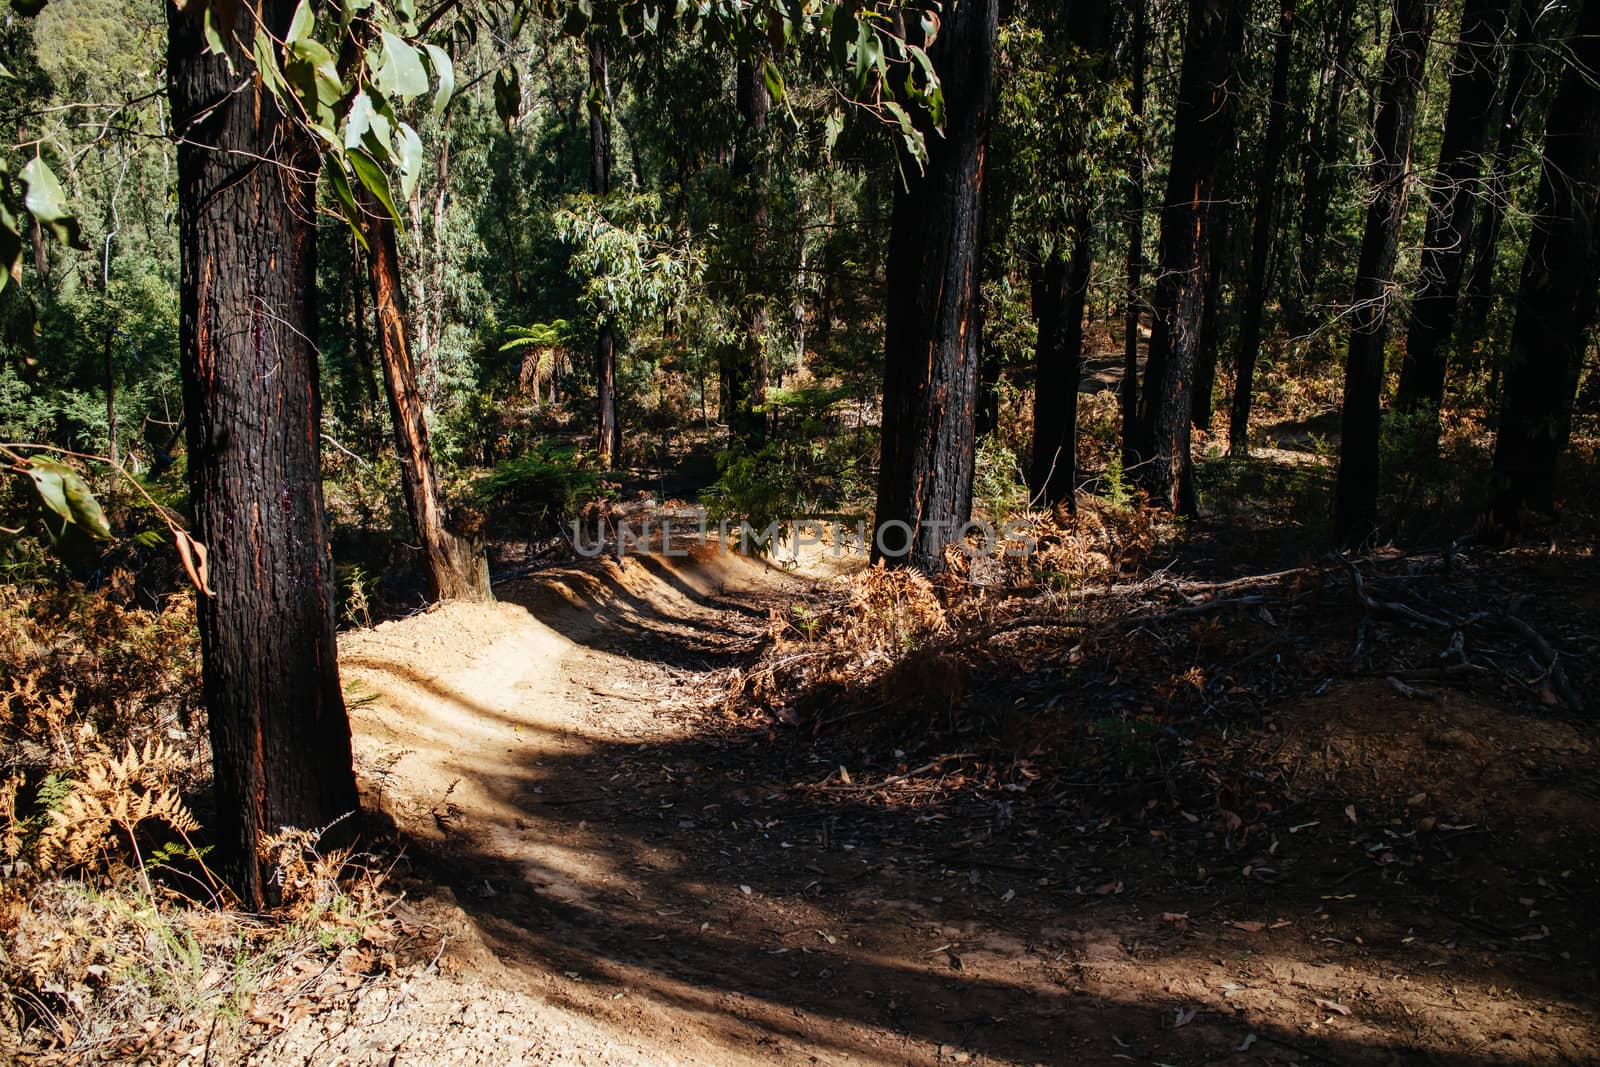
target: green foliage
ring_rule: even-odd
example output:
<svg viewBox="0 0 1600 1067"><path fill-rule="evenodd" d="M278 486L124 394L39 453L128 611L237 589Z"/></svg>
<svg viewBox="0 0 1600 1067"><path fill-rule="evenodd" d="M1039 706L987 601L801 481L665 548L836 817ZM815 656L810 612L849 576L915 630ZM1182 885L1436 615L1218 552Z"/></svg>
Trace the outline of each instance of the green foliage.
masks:
<svg viewBox="0 0 1600 1067"><path fill-rule="evenodd" d="M650 194L597 198L584 194L573 197L553 216L557 234L573 248L569 268L581 284L580 300L596 321L608 321L624 332L671 306L684 301L703 276L704 259L687 234L678 233L663 219L659 195Z"/></svg>
<svg viewBox="0 0 1600 1067"><path fill-rule="evenodd" d="M1020 462L1016 454L996 435L991 434L981 438L977 445L974 474L973 499L975 507L997 525L1028 509L1030 496Z"/></svg>
<svg viewBox="0 0 1600 1067"><path fill-rule="evenodd" d="M1131 491L1124 471L1121 453L1112 453L1108 459L1105 467L1098 480L1096 495L1111 509L1120 509L1125 507L1131 502Z"/></svg>
<svg viewBox="0 0 1600 1067"><path fill-rule="evenodd" d="M498 523L518 523L527 534L554 532L561 523L576 513L580 504L598 496L601 472L586 464L584 459L575 449L541 448L497 465L493 470L473 481L468 491L469 500Z"/></svg>

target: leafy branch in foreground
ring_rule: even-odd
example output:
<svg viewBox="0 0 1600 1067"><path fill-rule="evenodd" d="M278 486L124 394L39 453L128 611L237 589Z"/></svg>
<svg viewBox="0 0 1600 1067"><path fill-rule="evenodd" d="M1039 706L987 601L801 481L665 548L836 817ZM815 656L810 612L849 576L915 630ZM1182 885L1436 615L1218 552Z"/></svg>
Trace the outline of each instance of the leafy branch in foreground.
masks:
<svg viewBox="0 0 1600 1067"><path fill-rule="evenodd" d="M120 464L101 456L82 454L55 446L14 442L0 445L0 456L11 462L1 469L29 478L47 512L59 519L59 525L52 526L48 518L45 524L52 541L58 541L69 526L78 528L94 540L110 540L113 535L103 510L83 476L71 466L49 456L23 456L20 451L39 451L70 459L99 463L109 467L138 492L168 527L186 572L196 589L208 596L215 596L209 584L207 547L188 532L169 509L159 504L136 478Z"/></svg>

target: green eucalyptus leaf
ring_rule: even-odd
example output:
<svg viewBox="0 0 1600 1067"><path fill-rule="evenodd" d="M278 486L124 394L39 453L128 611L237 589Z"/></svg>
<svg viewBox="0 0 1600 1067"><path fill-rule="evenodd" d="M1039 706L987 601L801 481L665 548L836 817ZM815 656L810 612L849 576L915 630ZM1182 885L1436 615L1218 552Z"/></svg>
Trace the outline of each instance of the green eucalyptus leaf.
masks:
<svg viewBox="0 0 1600 1067"><path fill-rule="evenodd" d="M347 153L347 158L356 177L373 196L394 221L398 230L403 229L403 220L394 200L389 182L382 168L370 155L360 150L352 150Z"/></svg>
<svg viewBox="0 0 1600 1067"><path fill-rule="evenodd" d="M355 238L363 250L370 252L370 247L364 232L364 218L360 208L355 199L351 187L342 167L336 164L326 168L329 180Z"/></svg>
<svg viewBox="0 0 1600 1067"><path fill-rule="evenodd" d="M346 149L360 148L363 139L371 127L374 111L371 99L364 90L355 94L346 117L343 142Z"/></svg>
<svg viewBox="0 0 1600 1067"><path fill-rule="evenodd" d="M503 69L496 74L493 85L494 100L497 113L509 132L518 117L521 107L520 75L514 66Z"/></svg>
<svg viewBox="0 0 1600 1067"><path fill-rule="evenodd" d="M69 523L79 526L93 538L110 539L111 532L101 507L86 483L77 472L63 464L49 459L31 459L28 463L28 474L46 507Z"/></svg>
<svg viewBox="0 0 1600 1067"><path fill-rule="evenodd" d="M285 44L290 45L309 38L314 30L315 18L310 6L309 0L300 0L292 18L289 28L285 36Z"/></svg>
<svg viewBox="0 0 1600 1067"><path fill-rule="evenodd" d="M374 77L380 90L386 95L408 100L427 92L430 83L418 49L385 29L381 34L382 46L382 58Z"/></svg>
<svg viewBox="0 0 1600 1067"><path fill-rule="evenodd" d="M20 175L26 189L24 203L27 210L59 240L73 248L83 249L87 247L82 240L79 222L70 210L66 194L59 181L42 158L36 156L25 165Z"/></svg>
<svg viewBox="0 0 1600 1067"><path fill-rule="evenodd" d="M421 172L424 150L421 138L411 126L402 122L399 127L397 156L402 178L402 193L404 198L409 200L416 188Z"/></svg>
<svg viewBox="0 0 1600 1067"><path fill-rule="evenodd" d="M267 89L277 97L288 96L289 88L279 67L275 43L265 30L258 27L254 36L252 48L257 68Z"/></svg>
<svg viewBox="0 0 1600 1067"><path fill-rule="evenodd" d="M456 83L453 63L448 53L438 45L426 44L424 48L438 82L438 86L433 103L433 112L435 119L441 118L454 95Z"/></svg>
<svg viewBox="0 0 1600 1067"><path fill-rule="evenodd" d="M763 61L762 73L771 101L775 103L782 101L785 94L785 86L781 73L773 62L769 58Z"/></svg>

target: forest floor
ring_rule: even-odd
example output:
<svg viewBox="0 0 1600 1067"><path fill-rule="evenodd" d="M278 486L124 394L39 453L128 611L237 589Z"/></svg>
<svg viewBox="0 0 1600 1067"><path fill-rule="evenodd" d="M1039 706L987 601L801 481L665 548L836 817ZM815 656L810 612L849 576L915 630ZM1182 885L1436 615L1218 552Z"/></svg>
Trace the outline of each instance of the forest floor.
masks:
<svg viewBox="0 0 1600 1067"><path fill-rule="evenodd" d="M366 805L389 819L411 858L392 875L414 959L391 975L251 1027L252 1063L471 1064L1593 1063L1600 1054L1595 922L1600 756L1592 721L1491 686L1418 688L1347 667L1349 642L1403 642L1401 628L1365 622L1342 582L1229 626L1205 617L1143 627L1140 639L1190 662L1243 661L1201 713L1134 737L1094 723L1150 698L1135 666L1112 658L1069 672L1067 649L1032 672L968 676L965 703L1053 708L1084 726L998 758L982 732L922 723L899 739L848 702L831 710L831 725L739 712L716 694L769 643L769 615L850 581L840 567L787 570L705 551L690 559L597 560L501 586L496 605L454 605L341 637ZM1518 589L1554 597L1565 646L1593 650L1593 553L1576 559L1522 559Z"/></svg>

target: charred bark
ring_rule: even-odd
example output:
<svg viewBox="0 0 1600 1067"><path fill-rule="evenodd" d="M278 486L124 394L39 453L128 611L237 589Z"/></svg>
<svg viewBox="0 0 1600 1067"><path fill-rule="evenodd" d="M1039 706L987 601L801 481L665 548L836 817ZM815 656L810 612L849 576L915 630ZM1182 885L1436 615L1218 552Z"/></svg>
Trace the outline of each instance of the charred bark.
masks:
<svg viewBox="0 0 1600 1067"><path fill-rule="evenodd" d="M349 728L339 682L335 642L333 573L324 531L318 444L320 405L316 350L316 150L253 77L253 54L223 25L228 55L208 55L199 17L169 5L168 86L177 138L181 266L181 360L188 431L188 468L195 533L209 548L209 580L215 595L200 597L198 617L203 661L203 688L213 753L219 851L246 906L259 908L271 893L260 850L264 839L284 827L323 828L357 807ZM296 6L293 0L263 0L254 16L267 32L282 38Z"/></svg>
<svg viewBox="0 0 1600 1067"><path fill-rule="evenodd" d="M1255 197L1245 293L1242 306L1229 429L1229 446L1231 454L1244 457L1249 451L1249 428L1255 368L1259 352L1269 273L1278 177L1287 144L1288 90L1294 39L1295 0L1280 0L1270 103L1260 163L1255 178Z"/></svg>
<svg viewBox="0 0 1600 1067"><path fill-rule="evenodd" d="M1534 67L1538 5L1531 0L1519 3L1498 110L1498 140L1488 163L1474 236L1473 263L1462 294L1456 338L1458 353L1477 364L1477 347L1483 336L1491 306L1499 242L1510 194L1509 175L1511 160L1520 152L1531 107L1538 94L1529 86Z"/></svg>
<svg viewBox="0 0 1600 1067"><path fill-rule="evenodd" d="M1124 465L1130 467L1136 462L1135 443L1139 393L1139 369L1138 356L1144 261L1145 151L1142 130L1145 107L1145 86L1147 55L1147 0L1134 0L1130 65L1131 71L1130 106L1136 130L1129 161L1128 196L1126 205L1127 245L1125 268L1126 288L1124 315L1124 354L1123 377L1119 387L1119 398Z"/></svg>
<svg viewBox="0 0 1600 1067"><path fill-rule="evenodd" d="M1211 237L1204 272L1205 277L1199 339L1195 358L1194 393L1191 421L1193 428L1210 432L1214 413L1213 393L1225 326L1223 286L1231 265L1231 205L1221 187L1224 182L1219 184L1219 195L1211 207Z"/></svg>
<svg viewBox="0 0 1600 1067"><path fill-rule="evenodd" d="M613 157L609 121L612 104L607 43L598 32L591 30L585 37L589 71L588 113L590 132L590 190L597 198L609 195ZM614 324L607 317L598 324L595 349L597 393L597 426L596 445L599 464L607 470L621 459L621 434L616 409L615 383L616 377L616 348Z"/></svg>
<svg viewBox="0 0 1600 1067"><path fill-rule="evenodd" d="M1140 399L1137 450L1144 467L1141 479L1159 505L1182 514L1193 514L1196 508L1190 448L1195 366L1211 230L1211 207L1217 188L1219 164L1234 136L1235 59L1242 45L1244 24L1243 0L1190 0L1167 189L1161 215L1161 254L1153 303L1153 331Z"/></svg>
<svg viewBox="0 0 1600 1067"><path fill-rule="evenodd" d="M1070 207L1068 234L1057 238L1058 245L1046 260L1036 308L1038 331L1035 354L1034 436L1028 483L1036 501L1046 506L1064 505L1075 512L1077 420L1082 367L1083 329L1092 258L1093 224L1089 201L1079 191ZM1103 0L1076 0L1064 6L1066 39L1075 50L1070 61L1087 67L1092 78L1108 63L1109 10ZM1058 131L1061 158L1071 160L1085 156L1085 130L1065 129ZM1084 176L1069 166L1069 186L1082 185Z"/></svg>
<svg viewBox="0 0 1600 1067"><path fill-rule="evenodd" d="M1346 103L1353 83L1351 56L1356 41L1355 0L1343 0L1338 10L1334 32L1329 78L1317 125L1312 133L1303 171L1301 227L1296 291L1293 296L1289 327L1292 334L1303 334L1308 322L1307 304L1317 300L1329 215L1343 139L1341 134Z"/></svg>
<svg viewBox="0 0 1600 1067"><path fill-rule="evenodd" d="M1374 130L1373 159L1369 166L1369 201L1358 267L1345 372L1340 458L1335 497L1335 534L1341 543L1354 547L1368 540L1377 525L1381 408L1388 303L1409 174L1409 159L1418 90L1438 4L1437 0L1394 0Z"/></svg>
<svg viewBox="0 0 1600 1067"><path fill-rule="evenodd" d="M1075 512L1077 418L1082 366L1083 320L1091 259L1087 217L1081 217L1068 255L1058 251L1047 259L1039 291L1038 331L1035 354L1034 438L1028 483L1036 502L1045 507L1063 505Z"/></svg>
<svg viewBox="0 0 1600 1067"><path fill-rule="evenodd" d="M765 292L767 250L769 166L763 144L770 99L764 75L757 62L742 61L736 71L736 104L741 120L730 171L744 208L741 221L748 231L740 274L741 291L736 295L741 326L741 344L728 352L738 365L729 369L733 404L724 417L736 437L757 445L765 436L768 421L761 409L766 400L768 369L765 347L769 313Z"/></svg>
<svg viewBox="0 0 1600 1067"><path fill-rule="evenodd" d="M1499 49L1506 29L1510 0L1466 0L1450 78L1450 93L1439 160L1433 180L1421 262L1421 274L1412 307L1396 405L1398 410L1438 415L1445 391L1447 345L1453 323L1472 231L1473 212L1480 193L1478 186L1499 73Z"/></svg>
<svg viewBox="0 0 1600 1067"><path fill-rule="evenodd" d="M1572 407L1595 314L1600 258L1595 245L1597 217L1600 213L1600 70L1600 0L1586 0L1569 45L1571 54L1547 119L1537 207L1522 272L1504 386L1504 396L1494 461L1494 518L1504 526L1515 527L1522 507L1553 514L1559 459L1569 439Z"/></svg>
<svg viewBox="0 0 1600 1067"><path fill-rule="evenodd" d="M927 136L928 160L919 172L914 160L901 160L907 181L895 193L886 269L885 379L876 515L881 536L874 539L873 559L891 558L933 574L944 569L944 546L970 517L974 453L975 396L980 335L976 317L984 169L992 103L994 49L998 17L998 0L960 0L944 10L945 26L930 50L948 102L944 134Z"/></svg>

